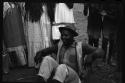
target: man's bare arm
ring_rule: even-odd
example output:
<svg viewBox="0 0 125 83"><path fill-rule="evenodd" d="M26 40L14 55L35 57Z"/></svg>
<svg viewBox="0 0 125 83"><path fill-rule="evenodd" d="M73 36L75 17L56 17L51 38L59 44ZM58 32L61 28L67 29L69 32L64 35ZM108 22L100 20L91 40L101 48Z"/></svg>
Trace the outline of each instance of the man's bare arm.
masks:
<svg viewBox="0 0 125 83"><path fill-rule="evenodd" d="M89 62L91 61L93 57L103 57L104 55L104 50L100 48L94 47L90 45L86 44L84 44L83 47L83 52L85 56L86 54L86 60L85 63L86 61Z"/></svg>

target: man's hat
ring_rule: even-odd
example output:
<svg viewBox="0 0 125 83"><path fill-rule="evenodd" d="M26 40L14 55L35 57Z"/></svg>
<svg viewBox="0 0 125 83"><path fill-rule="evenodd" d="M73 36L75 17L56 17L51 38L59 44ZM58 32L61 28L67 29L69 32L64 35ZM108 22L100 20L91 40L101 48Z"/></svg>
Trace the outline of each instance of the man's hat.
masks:
<svg viewBox="0 0 125 83"><path fill-rule="evenodd" d="M74 24L75 23L59 23L65 25L60 27L59 26L59 30L61 33L64 29L69 31L73 33L74 36L78 36L78 33L76 32L76 28Z"/></svg>

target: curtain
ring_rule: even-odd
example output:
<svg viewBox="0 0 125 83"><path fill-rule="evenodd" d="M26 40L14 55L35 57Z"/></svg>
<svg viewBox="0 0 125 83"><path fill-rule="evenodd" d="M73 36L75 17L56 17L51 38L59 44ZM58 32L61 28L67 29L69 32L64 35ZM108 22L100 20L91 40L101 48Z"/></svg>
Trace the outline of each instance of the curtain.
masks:
<svg viewBox="0 0 125 83"><path fill-rule="evenodd" d="M37 52L41 50L50 46L51 46L51 26L50 21L48 17L47 11L47 7L44 5L42 6L41 4L42 9L43 7L43 12L41 16L39 21L35 22L33 22L30 20L29 19L29 13L28 16L28 21L26 21L26 28L27 40L28 56L28 63L29 67L34 67L34 65L37 69L39 66L40 65L36 65L34 61L34 58Z"/></svg>
<svg viewBox="0 0 125 83"><path fill-rule="evenodd" d="M40 50L42 46L43 42L42 43L42 38L40 26L40 22L39 21L37 22L33 22L29 20L26 22L26 27L27 39L27 43L28 57L28 65L29 67L33 67L35 65L34 60L34 59L36 52Z"/></svg>

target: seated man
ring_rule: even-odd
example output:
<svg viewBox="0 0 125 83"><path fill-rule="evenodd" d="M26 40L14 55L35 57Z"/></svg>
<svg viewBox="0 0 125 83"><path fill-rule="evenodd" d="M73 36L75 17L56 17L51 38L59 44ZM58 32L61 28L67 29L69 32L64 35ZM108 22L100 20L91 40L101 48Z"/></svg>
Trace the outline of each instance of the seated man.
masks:
<svg viewBox="0 0 125 83"><path fill-rule="evenodd" d="M75 37L79 34L74 30L76 29L74 25L75 24L69 23L63 23L64 27L59 27L59 30L61 34L61 38L58 44L52 47L47 48L42 50L38 52L35 58L35 61L36 63L41 62L40 68L38 74L39 79L41 79L42 83L81 83L81 82L80 78L83 72L82 61L83 61L82 59L83 55L87 54L88 58L89 57L87 61L91 61L92 57L95 56L100 56L104 54L103 50L99 48L93 47L87 44L83 44L82 42L76 42L74 38ZM51 56L47 56L50 54L51 54Z"/></svg>

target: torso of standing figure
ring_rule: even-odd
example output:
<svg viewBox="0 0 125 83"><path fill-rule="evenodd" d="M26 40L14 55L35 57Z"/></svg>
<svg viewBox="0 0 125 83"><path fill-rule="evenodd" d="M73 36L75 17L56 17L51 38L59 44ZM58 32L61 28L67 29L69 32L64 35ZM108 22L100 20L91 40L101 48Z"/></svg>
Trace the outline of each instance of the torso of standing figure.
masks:
<svg viewBox="0 0 125 83"><path fill-rule="evenodd" d="M70 67L74 69L76 72L78 70L77 63L77 57L76 48L74 47L71 47L67 48L67 49L64 54L62 58L63 59L59 59L61 60L61 64L66 64Z"/></svg>

